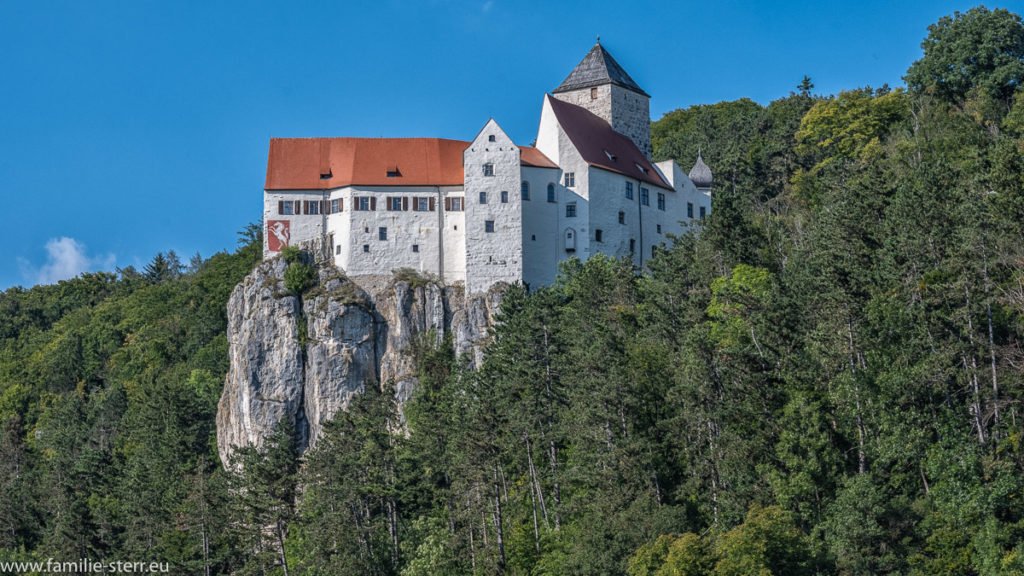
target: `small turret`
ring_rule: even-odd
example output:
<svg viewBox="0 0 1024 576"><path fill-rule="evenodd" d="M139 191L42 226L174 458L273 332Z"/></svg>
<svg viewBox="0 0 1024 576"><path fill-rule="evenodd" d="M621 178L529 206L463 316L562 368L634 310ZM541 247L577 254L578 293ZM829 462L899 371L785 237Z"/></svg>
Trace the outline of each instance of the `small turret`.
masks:
<svg viewBox="0 0 1024 576"><path fill-rule="evenodd" d="M712 183L712 173L710 169L704 162L702 158L701 152L699 149L697 161L689 173L689 178L699 190L710 190Z"/></svg>

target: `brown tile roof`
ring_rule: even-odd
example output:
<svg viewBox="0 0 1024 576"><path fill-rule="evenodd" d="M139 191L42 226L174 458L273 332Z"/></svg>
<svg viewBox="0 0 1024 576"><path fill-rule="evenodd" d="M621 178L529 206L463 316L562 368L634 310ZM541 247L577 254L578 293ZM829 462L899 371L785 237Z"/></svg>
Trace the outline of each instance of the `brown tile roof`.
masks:
<svg viewBox="0 0 1024 576"><path fill-rule="evenodd" d="M546 96L559 123L577 150L589 165L615 172L669 190L674 190L660 175L651 163L629 138L613 130L607 122L584 108L564 102L551 96Z"/></svg>
<svg viewBox="0 0 1024 576"><path fill-rule="evenodd" d="M265 189L269 190L334 188L352 185L405 186L428 185L462 185L464 179L463 152L470 142L433 138L271 138Z"/></svg>
<svg viewBox="0 0 1024 576"><path fill-rule="evenodd" d="M557 165L536 148L535 147L521 146L521 165L526 166L549 168L557 168Z"/></svg>
<svg viewBox="0 0 1024 576"><path fill-rule="evenodd" d="M271 138L270 145L265 190L290 190L335 188L353 185L376 186L419 186L460 185L464 184L463 153L471 142L433 138ZM521 161L522 165L555 168L555 164L534 147L521 147Z"/></svg>

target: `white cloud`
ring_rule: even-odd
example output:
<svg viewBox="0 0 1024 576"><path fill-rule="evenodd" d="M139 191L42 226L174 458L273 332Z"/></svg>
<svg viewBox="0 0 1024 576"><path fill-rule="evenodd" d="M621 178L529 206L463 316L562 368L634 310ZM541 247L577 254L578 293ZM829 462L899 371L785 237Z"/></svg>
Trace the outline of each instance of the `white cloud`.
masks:
<svg viewBox="0 0 1024 576"><path fill-rule="evenodd" d="M85 245L72 238L65 237L51 239L46 243L47 259L46 263L37 268L25 259L19 258L18 260L22 275L28 281L34 284L52 284L62 280L73 278L84 272L101 269L111 270L114 266L116 261L115 255L109 254L102 256L90 257L87 253Z"/></svg>

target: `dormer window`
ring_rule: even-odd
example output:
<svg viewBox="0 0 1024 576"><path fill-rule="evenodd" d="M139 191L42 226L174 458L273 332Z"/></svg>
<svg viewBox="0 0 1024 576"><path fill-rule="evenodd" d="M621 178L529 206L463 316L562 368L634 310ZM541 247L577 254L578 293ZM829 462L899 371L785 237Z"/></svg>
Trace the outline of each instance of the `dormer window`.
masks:
<svg viewBox="0 0 1024 576"><path fill-rule="evenodd" d="M647 171L645 167L641 166L639 163L635 163L636 168L642 173L646 174Z"/></svg>
<svg viewBox="0 0 1024 576"><path fill-rule="evenodd" d="M386 169L386 178L394 178L401 177L401 174L397 165L388 165Z"/></svg>
<svg viewBox="0 0 1024 576"><path fill-rule="evenodd" d="M604 150L604 152L610 161L614 162L617 161L617 157L613 154L608 151L609 150Z"/></svg>
<svg viewBox="0 0 1024 576"><path fill-rule="evenodd" d="M328 180L332 177L332 173L330 169L325 172L321 172L320 175L320 180Z"/></svg>

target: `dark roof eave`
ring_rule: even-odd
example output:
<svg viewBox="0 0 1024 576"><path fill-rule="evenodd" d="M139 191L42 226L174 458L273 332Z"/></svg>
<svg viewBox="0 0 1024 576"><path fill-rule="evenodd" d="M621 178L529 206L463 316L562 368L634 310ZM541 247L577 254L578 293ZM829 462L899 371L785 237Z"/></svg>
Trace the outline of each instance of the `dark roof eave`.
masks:
<svg viewBox="0 0 1024 576"><path fill-rule="evenodd" d="M572 85L563 85L552 91L553 94L569 92L577 90L600 86L606 84L610 84L617 85L623 88L644 96L650 98L650 95L637 87L630 86L624 83L612 80L597 80L595 81L585 82Z"/></svg>

